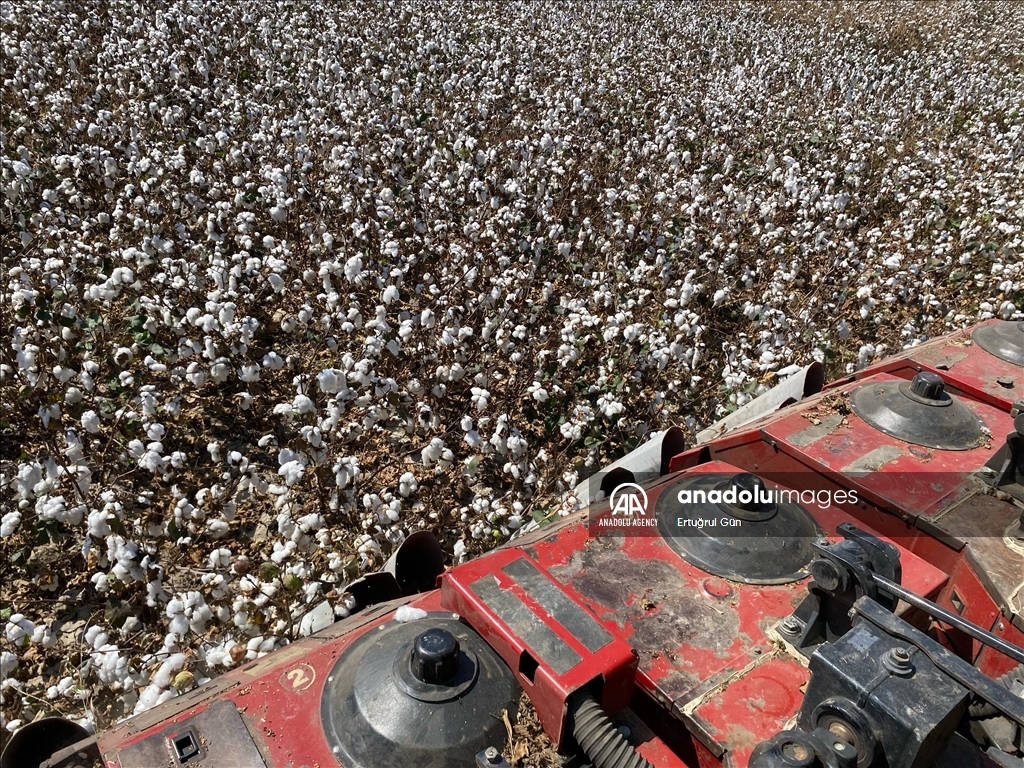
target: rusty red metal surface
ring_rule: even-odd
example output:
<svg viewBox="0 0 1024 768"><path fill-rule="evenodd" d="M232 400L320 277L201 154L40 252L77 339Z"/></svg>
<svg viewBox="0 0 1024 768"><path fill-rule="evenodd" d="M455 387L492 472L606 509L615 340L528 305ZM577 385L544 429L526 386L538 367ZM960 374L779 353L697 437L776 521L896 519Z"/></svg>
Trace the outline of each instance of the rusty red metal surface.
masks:
<svg viewBox="0 0 1024 768"><path fill-rule="evenodd" d="M972 328L926 342L864 369L852 377L831 383L826 389L846 388L853 381L859 381L883 372L909 381L918 371L929 371L941 375L952 390L1007 410L1015 400L1024 399L1024 369L987 353L971 340ZM975 328L995 324L997 319L978 324Z"/></svg>
<svg viewBox="0 0 1024 768"><path fill-rule="evenodd" d="M586 520L525 548L525 552L565 586L567 591L610 629L619 633L640 653L637 686L686 725L699 760L702 751L719 763L728 754L731 765L742 765L752 746L782 729L799 707L799 694L778 697L778 684L769 678L776 673L797 692L806 679L806 663L778 649L768 631L773 625L790 614L806 593L804 580L777 586L743 584L712 576L687 563L658 536L593 537ZM901 546L904 585L923 595L937 597L949 576ZM837 525L849 517L831 507L809 510L827 535L834 538ZM646 489L649 508L677 477L668 475ZM738 467L712 461L689 472L736 474ZM766 695L773 703L762 706L760 716L751 715L743 728L734 727L737 712L749 712ZM734 701L743 704L715 706L714 701ZM591 521L607 509L607 505L592 512Z"/></svg>
<svg viewBox="0 0 1024 768"><path fill-rule="evenodd" d="M560 745L566 743L568 702L573 693L596 681L600 684L601 702L606 712L615 713L629 704L637 662L635 650L612 628L603 626L551 577L537 568L533 560L518 548L505 550L458 567L442 578L441 605L465 618L517 674L521 685L530 697L546 730Z"/></svg>

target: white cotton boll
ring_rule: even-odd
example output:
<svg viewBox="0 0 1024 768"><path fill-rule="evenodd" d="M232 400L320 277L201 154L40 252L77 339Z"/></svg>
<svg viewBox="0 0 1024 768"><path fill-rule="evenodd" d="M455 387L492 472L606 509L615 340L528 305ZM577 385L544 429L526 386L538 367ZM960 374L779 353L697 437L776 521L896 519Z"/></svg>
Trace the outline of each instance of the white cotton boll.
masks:
<svg viewBox="0 0 1024 768"><path fill-rule="evenodd" d="M186 658L184 654L179 653L171 655L164 661L153 675L151 679L151 684L161 689L166 689L170 688L175 673L181 670L184 666L186 662Z"/></svg>
<svg viewBox="0 0 1024 768"><path fill-rule="evenodd" d="M490 392L487 390L480 387L471 387L471 402L475 405L478 410L483 411L487 406L489 402Z"/></svg>
<svg viewBox="0 0 1024 768"><path fill-rule="evenodd" d="M238 374L240 380L246 383L254 383L260 381L260 366L254 363L252 364L248 364L241 367Z"/></svg>
<svg viewBox="0 0 1024 768"><path fill-rule="evenodd" d="M393 285L388 285L385 289L382 295L382 300L385 305L390 304L399 299L399 291L397 287Z"/></svg>
<svg viewBox="0 0 1024 768"><path fill-rule="evenodd" d="M225 362L217 362L210 367L210 376L215 383L222 383L226 382L231 368Z"/></svg>
<svg viewBox="0 0 1024 768"><path fill-rule="evenodd" d="M308 396L300 394L295 397L292 403L292 410L299 415L313 413L317 410L315 404Z"/></svg>
<svg viewBox="0 0 1024 768"><path fill-rule="evenodd" d="M99 415L94 411L86 411L82 416L82 426L85 430L87 432L94 434L99 431Z"/></svg>
<svg viewBox="0 0 1024 768"><path fill-rule="evenodd" d="M173 634L180 636L184 636L189 630L189 621L182 613L172 618L169 624L168 631Z"/></svg>
<svg viewBox="0 0 1024 768"><path fill-rule="evenodd" d="M298 461L289 461L280 467L278 474L283 477L287 486L291 486L298 482L303 476L305 469L304 465Z"/></svg>
<svg viewBox="0 0 1024 768"><path fill-rule="evenodd" d="M5 630L5 634L8 641L15 646L23 646L27 645L35 629L35 624L19 613L15 613L8 618Z"/></svg>
<svg viewBox="0 0 1024 768"><path fill-rule="evenodd" d="M76 387L69 387L65 394L64 400L66 404L73 405L82 401L83 397L82 391Z"/></svg>
<svg viewBox="0 0 1024 768"><path fill-rule="evenodd" d="M399 623L404 623L424 619L428 617L428 612L422 609L406 605L402 605L395 611L394 620Z"/></svg>
<svg viewBox="0 0 1024 768"><path fill-rule="evenodd" d="M441 457L442 453L445 449L444 442L439 438L433 438L427 446L422 451L422 458L425 466L430 466L437 462Z"/></svg>
<svg viewBox="0 0 1024 768"><path fill-rule="evenodd" d="M302 427L300 431L303 438L311 445L315 448L319 448L322 444L322 434L319 428L307 425Z"/></svg>
<svg viewBox="0 0 1024 768"><path fill-rule="evenodd" d="M12 535L20 526L22 519L21 513L17 511L5 513L0 523L0 538L5 538Z"/></svg>
<svg viewBox="0 0 1024 768"><path fill-rule="evenodd" d="M338 369L332 368L321 371L317 376L317 380L320 390L329 394L335 394L347 388L347 384L345 372Z"/></svg>
<svg viewBox="0 0 1024 768"><path fill-rule="evenodd" d="M155 423L147 427L146 433L150 441L160 441L164 436L166 432L165 426L159 423Z"/></svg>
<svg viewBox="0 0 1024 768"><path fill-rule="evenodd" d="M406 472L399 478L399 492L401 496L408 497L418 489L418 484L414 474L411 472Z"/></svg>
<svg viewBox="0 0 1024 768"><path fill-rule="evenodd" d="M346 279L350 282L354 282L361 276L363 269L363 261L361 257L357 255L348 259L344 267L344 272Z"/></svg>
<svg viewBox="0 0 1024 768"><path fill-rule="evenodd" d="M5 678L18 667L19 663L17 656L9 651L0 652L0 676Z"/></svg>
<svg viewBox="0 0 1024 768"><path fill-rule="evenodd" d="M453 554L457 562L462 562L466 555L466 546L465 541L460 539L461 540L456 541L453 547Z"/></svg>
<svg viewBox="0 0 1024 768"><path fill-rule="evenodd" d="M133 356L131 349L124 347L118 347L113 356L114 361L118 366L123 368L132 360Z"/></svg>
<svg viewBox="0 0 1024 768"><path fill-rule="evenodd" d="M851 332L851 328L849 324L843 319L837 326L837 332L841 340L846 340L850 336Z"/></svg>
<svg viewBox="0 0 1024 768"><path fill-rule="evenodd" d="M800 371L802 367L796 364L792 364L778 370L777 374L780 379L788 377Z"/></svg>
<svg viewBox="0 0 1024 768"><path fill-rule="evenodd" d="M88 529L89 535L96 539L103 539L112 532L108 522L110 515L106 510L94 510L88 514Z"/></svg>

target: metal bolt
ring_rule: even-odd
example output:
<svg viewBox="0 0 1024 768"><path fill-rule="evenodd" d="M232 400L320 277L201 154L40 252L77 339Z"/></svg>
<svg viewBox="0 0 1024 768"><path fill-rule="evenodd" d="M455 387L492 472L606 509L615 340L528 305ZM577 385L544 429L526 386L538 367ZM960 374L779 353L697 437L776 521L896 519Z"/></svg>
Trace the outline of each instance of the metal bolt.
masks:
<svg viewBox="0 0 1024 768"><path fill-rule="evenodd" d="M781 751L784 757L798 761L806 761L811 755L810 751L803 745L796 742L788 742L782 745Z"/></svg>
<svg viewBox="0 0 1024 768"><path fill-rule="evenodd" d="M993 477L997 474L995 470L986 466L979 469L979 474L988 477Z"/></svg>
<svg viewBox="0 0 1024 768"><path fill-rule="evenodd" d="M841 720L834 720L828 724L828 731L845 743L854 743L857 739L856 733L850 725Z"/></svg>
<svg viewBox="0 0 1024 768"><path fill-rule="evenodd" d="M497 764L502 760L501 755L496 748L492 746L493 747L487 747L484 752L484 756L487 761L492 764Z"/></svg>
<svg viewBox="0 0 1024 768"><path fill-rule="evenodd" d="M911 676L915 670L911 660L911 656L907 649L900 647L895 647L886 652L882 659L882 664L885 669L894 674L900 676Z"/></svg>
<svg viewBox="0 0 1024 768"><path fill-rule="evenodd" d="M332 750L334 754L340 754L341 752L341 747L339 746L334 746Z"/></svg>
<svg viewBox="0 0 1024 768"><path fill-rule="evenodd" d="M798 634L802 627L801 623L795 616L788 616L782 621L780 629L784 634L794 635Z"/></svg>
<svg viewBox="0 0 1024 768"><path fill-rule="evenodd" d="M838 741L833 744L833 751L841 757L846 756L854 757L857 753L851 745L843 741Z"/></svg>

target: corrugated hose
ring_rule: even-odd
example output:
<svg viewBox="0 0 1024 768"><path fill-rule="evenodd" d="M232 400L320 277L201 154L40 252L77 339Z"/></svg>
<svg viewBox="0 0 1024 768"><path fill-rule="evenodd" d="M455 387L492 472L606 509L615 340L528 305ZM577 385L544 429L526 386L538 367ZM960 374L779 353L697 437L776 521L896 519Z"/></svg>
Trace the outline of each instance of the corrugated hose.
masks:
<svg viewBox="0 0 1024 768"><path fill-rule="evenodd" d="M653 768L650 762L638 754L618 730L614 724L604 713L599 703L590 691L583 691L575 697L572 708L573 720L573 735L587 757L593 764L595 768Z"/></svg>

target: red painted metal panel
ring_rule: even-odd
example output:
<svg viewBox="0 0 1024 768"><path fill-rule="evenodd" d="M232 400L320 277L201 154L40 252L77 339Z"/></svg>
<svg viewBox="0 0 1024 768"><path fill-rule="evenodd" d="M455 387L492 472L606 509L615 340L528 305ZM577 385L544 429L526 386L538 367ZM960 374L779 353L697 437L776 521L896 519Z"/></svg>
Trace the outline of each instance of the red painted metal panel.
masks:
<svg viewBox="0 0 1024 768"><path fill-rule="evenodd" d="M547 611L536 589L509 575L508 570L519 561L535 564L521 549L510 548L458 567L443 576L441 590L442 606L461 615L498 653L518 676L521 684L532 700L546 732L560 744L567 738L567 703L572 694L595 681L600 681L602 706L610 715L627 706L631 697L637 661L635 652L612 627L602 625L589 614L579 617L569 616L567 610ZM585 636L591 621L607 635L606 640L588 645ZM559 670L553 660L570 648L576 661L570 668ZM558 582L544 573L543 578L575 608L581 604L570 597ZM500 592L491 597L476 585L495 585ZM525 606L526 620L516 622L513 610ZM515 603L505 613L497 596Z"/></svg>
<svg viewBox="0 0 1024 768"><path fill-rule="evenodd" d="M909 380L921 370L937 373L945 379L948 385L968 395L1008 411L1014 400L1024 399L1024 370L985 351L972 342L970 329L932 340L858 372L853 378L861 380L883 373ZM826 389L847 388L849 379L830 384ZM975 327L994 324L1001 321L992 320Z"/></svg>

